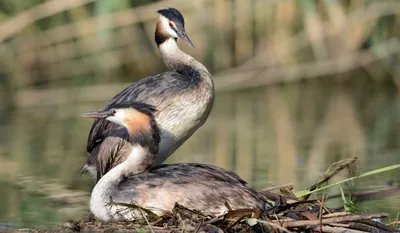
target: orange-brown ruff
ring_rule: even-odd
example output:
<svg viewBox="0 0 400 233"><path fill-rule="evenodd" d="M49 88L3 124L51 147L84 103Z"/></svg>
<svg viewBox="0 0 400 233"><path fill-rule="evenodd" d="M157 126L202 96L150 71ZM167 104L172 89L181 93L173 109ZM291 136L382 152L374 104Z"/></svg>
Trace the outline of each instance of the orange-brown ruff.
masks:
<svg viewBox="0 0 400 233"><path fill-rule="evenodd" d="M148 124L143 123L139 124L143 129L128 130L130 135L131 149L126 160L113 168L101 178L93 189L90 202L91 212L99 219L104 221L117 220L131 220L142 218L142 214L133 209L111 205L106 205L111 201L125 203L133 203L150 210L159 216L171 211L176 202L189 208L199 210L206 214L220 214L227 211L226 202L232 209L249 208L265 211L268 206L267 199L257 191L247 186L247 183L236 174L219 167L205 164L189 163L165 165L157 165L147 171L148 162L154 160L158 148L159 132L153 116L149 113ZM117 114L110 114L110 110L106 110L102 117L126 127L133 114L128 114L133 110L125 108L115 108ZM140 103L136 103L134 107L148 112ZM146 130L150 125L151 131Z"/></svg>
<svg viewBox="0 0 400 233"><path fill-rule="evenodd" d="M155 106L158 111L154 113L161 130L161 137L160 148L156 158L155 164L160 164L194 133L207 119L213 106L214 96L214 85L210 74L204 65L179 49L177 45L177 37L192 45L192 44L184 29L184 19L178 10L171 8L158 11L159 15L155 33L155 39L165 64L170 71L145 78L131 85L119 93L103 109L108 109L119 103L142 102ZM103 119L96 119L92 125L88 139L87 149L88 159L86 163L82 168L82 172L90 171L98 180L109 170L124 160L130 154L130 144L127 140L128 134L123 127Z"/></svg>
<svg viewBox="0 0 400 233"><path fill-rule="evenodd" d="M150 133L151 127L149 123L149 116L138 111L131 109L133 110L129 110L127 113L130 117L125 120L127 130L133 134L140 134L141 132Z"/></svg>

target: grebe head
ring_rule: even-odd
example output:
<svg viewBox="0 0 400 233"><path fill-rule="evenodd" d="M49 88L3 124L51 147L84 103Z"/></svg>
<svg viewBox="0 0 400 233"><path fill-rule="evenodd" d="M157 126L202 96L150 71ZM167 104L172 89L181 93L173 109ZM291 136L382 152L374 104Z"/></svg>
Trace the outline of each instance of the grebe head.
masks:
<svg viewBox="0 0 400 233"><path fill-rule="evenodd" d="M88 112L81 113L81 116L90 118L105 119L119 125L125 127L128 131L132 138L132 143L136 143L142 146L149 148L151 153L157 154L160 140L160 134L159 129L156 122L153 114L157 110L152 106L147 104L136 102L127 104L119 104L113 105L108 108L104 110Z"/></svg>
<svg viewBox="0 0 400 233"><path fill-rule="evenodd" d="M185 24L184 19L181 13L177 9L173 8L165 8L167 9L162 9L156 12L160 15L157 23L155 37L156 43L159 45L165 41L170 38L174 38L175 40L179 37L194 49L194 46L185 31Z"/></svg>

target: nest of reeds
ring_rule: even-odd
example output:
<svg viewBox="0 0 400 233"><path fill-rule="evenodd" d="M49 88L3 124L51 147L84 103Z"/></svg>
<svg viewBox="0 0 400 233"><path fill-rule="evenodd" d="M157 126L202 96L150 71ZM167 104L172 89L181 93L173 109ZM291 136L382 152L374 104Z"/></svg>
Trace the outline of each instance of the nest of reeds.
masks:
<svg viewBox="0 0 400 233"><path fill-rule="evenodd" d="M69 222L60 227L60 230L74 232L113 232L117 231L132 232L222 232L331 232L347 232L351 233L362 232L400 232L398 230L375 220L387 217L387 213L381 213L356 215L346 212L336 212L325 207L321 201L316 200L314 201L298 201L290 204L280 203L273 207L270 214L265 215L256 210L249 209L231 210L225 214L220 216L207 216L197 211L188 209L183 206L176 204L174 208L170 214L156 218L150 217L140 221L132 222L125 222L103 223L96 220L90 215L79 222Z"/></svg>
<svg viewBox="0 0 400 233"><path fill-rule="evenodd" d="M354 158L339 162L317 182L308 188L302 198L297 197L292 191L293 186L280 186L261 191L266 197L274 202L273 206L268 210L266 214L254 209L246 209L232 210L228 204L225 204L228 210L228 212L220 216L215 216L205 215L195 210L188 209L176 203L174 208L170 213L163 216L157 216L150 211L133 204L113 203L109 203L115 205L122 205L126 208L132 208L139 209L143 214L143 220L139 220L134 222L119 222L105 223L98 221L91 215L89 215L80 221L76 222L71 221L64 224L54 231L43 231L46 232L114 232L118 231L129 232L238 232L331 232L335 233L342 232L350 233L367 232L400 232L394 226L400 226L400 221L396 221L386 225L379 220L388 217L388 213L377 213L356 215L351 213L329 208L325 204L324 195L321 200L308 200L310 194L335 175L355 162L358 158Z"/></svg>

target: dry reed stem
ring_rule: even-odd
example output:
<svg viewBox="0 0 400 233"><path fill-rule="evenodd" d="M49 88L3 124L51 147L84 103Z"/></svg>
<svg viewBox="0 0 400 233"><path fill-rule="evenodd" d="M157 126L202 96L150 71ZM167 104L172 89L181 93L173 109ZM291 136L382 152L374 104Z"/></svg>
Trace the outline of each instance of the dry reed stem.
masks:
<svg viewBox="0 0 400 233"><path fill-rule="evenodd" d="M334 170L330 171L327 171L325 175L318 181L314 184L310 186L307 190L312 191L318 188L324 183L328 181L333 177L344 169L348 168L349 166L355 162L359 158L355 157L351 159L345 159L334 164L339 164L339 166L335 167ZM302 199L307 200L308 198L311 194L309 195L307 195Z"/></svg>
<svg viewBox="0 0 400 233"><path fill-rule="evenodd" d="M93 0L67 0L69 1L61 0L52 0L44 2L44 3L31 8L20 13L14 17L0 24L0 42L9 37L20 31L29 25L40 19L42 19L49 16L54 15L63 11L83 5L95 1Z"/></svg>
<svg viewBox="0 0 400 233"><path fill-rule="evenodd" d="M268 68L266 67L258 70L248 71L237 71L233 74L224 74L216 75L215 82L216 88L220 91L230 91L258 86L297 81L304 79L319 78L317 77L342 73L364 66L396 54L400 53L400 42L396 37L383 43L373 46L370 50L357 52L334 58L301 64L291 65L275 68ZM376 53L373 51L380 51Z"/></svg>
<svg viewBox="0 0 400 233"><path fill-rule="evenodd" d="M388 224L388 226L400 226L400 220L396 220L398 221L393 221Z"/></svg>
<svg viewBox="0 0 400 233"><path fill-rule="evenodd" d="M79 38L82 36L92 34L103 27L101 26L116 28L124 25L128 25L154 17L154 14L149 14L151 8L152 12L156 7L160 7L159 3L149 5L116 13L112 16L104 16L75 23L42 32L46 39L40 37L36 39L29 38L19 42L20 45L31 44L23 51L32 51L35 42L46 43L41 45L45 47L53 43L60 42L74 38ZM353 51L359 45L362 38L368 34L367 32L372 26L377 19L383 16L391 14L396 14L398 10L397 6L395 2L385 2L383 3L374 3L370 4L363 10L357 10L351 13L348 19L349 23L340 26L339 24L331 30L324 33L322 37L336 36L340 33L345 33L346 37L355 32L354 25L358 27L369 28L368 30L362 30L363 33L356 33L354 41L355 46L343 46L348 48L347 52ZM104 67L98 63L99 57L105 54L96 54L93 58L85 59L86 67L75 70L78 64L72 61L65 61L63 65L59 66L57 65L48 71L47 75L53 78L61 79L66 77L84 75L90 73L94 70L99 70L97 74L106 70L112 70L130 62L138 62L135 59L128 61L121 56L121 51L119 52L109 52L107 56L111 62L100 63L105 65ZM310 43L307 38L308 33L303 33L297 34L303 39L299 40L296 36L288 40L284 40L277 46L271 46L276 47L276 51L282 51L278 54L283 54L282 61L288 60L288 53L292 54ZM266 73L261 70L261 74L256 73L240 73L244 75L250 76L255 79L247 81L251 86L264 85L271 83L270 81L259 81L257 77ZM54 48L49 47L39 51L37 56L46 61L55 59ZM193 4L192 2L184 4L178 4L185 9L199 4L200 2L204 4L206 0L199 0ZM65 51L70 51L68 57L75 57L77 52L73 49L62 49L63 45L58 43L57 47L61 47L60 50ZM229 83L224 84L222 79L217 81L223 86L235 84L236 80L230 76L226 81ZM324 72L325 67L321 67L322 72L313 75L317 75L332 74L331 70ZM97 50L95 45L93 48L89 45L89 52L95 53ZM251 63L258 64L261 62L254 62L254 58L250 60L253 62L246 62L246 64ZM234 89L242 87L239 82ZM324 28L330 28L329 24L324 24ZM175 0L170 2L175 4L180 2ZM113 24L108 24L109 20L113 20ZM301 70L295 70L291 72L301 72ZM28 84L26 81L19 86ZM121 57L121 59L111 59L116 57ZM31 52L24 55L29 57ZM13 68L14 72L19 69ZM8 44L4 44L1 46L8 46ZM132 47L133 52L137 50ZM359 23L364 21L364 25ZM30 80L28 79L19 79L21 80ZM289 50L284 48L290 47ZM319 67L315 70L319 71ZM356 35L362 35L361 37ZM358 57L354 57L356 60ZM296 74L300 76L302 74ZM295 78L294 80L299 80Z"/></svg>
<svg viewBox="0 0 400 233"><path fill-rule="evenodd" d="M348 222L352 222L360 220L368 220L378 218L384 218L388 216L388 214L386 213L375 213L377 214L356 215L339 217L327 218L322 219L320 223L320 220L313 220L293 221L286 221L280 224L284 227L287 228L291 228L307 226L318 225L321 223L324 225L326 224L335 223Z"/></svg>
<svg viewBox="0 0 400 233"><path fill-rule="evenodd" d="M266 103L269 116L273 124L273 131L275 135L275 141L277 157L277 161L274 165L271 170L273 177L270 178L274 180L278 183L296 182L296 158L298 151L295 135L295 130L287 102L284 99L283 94L283 90L278 87L270 87L266 95Z"/></svg>
<svg viewBox="0 0 400 233"><path fill-rule="evenodd" d="M313 231L323 232L330 233L364 233L364 231L353 230L351 229L340 227L323 226L322 229L322 231L317 231L320 229L318 228Z"/></svg>
<svg viewBox="0 0 400 233"><path fill-rule="evenodd" d="M350 215L352 213L346 212L336 212L334 213L329 213L322 216L323 218L327 218L338 217Z"/></svg>
<svg viewBox="0 0 400 233"><path fill-rule="evenodd" d="M330 23L326 23L322 26L325 28L331 28L322 36L321 40L326 38L335 37L333 40L346 30L347 31L353 25L358 25L389 15L400 13L400 4L395 2L376 2L368 5L368 10L362 9L355 10L348 17L348 22L342 27L333 27ZM274 57L269 56L269 50L266 49L256 54L255 56L239 66L223 71L218 74L220 78L219 82L223 89L226 87L236 85L240 86L239 82L250 81L249 77L255 76L264 67L270 66L275 62ZM279 54L286 57L295 53L309 44L305 31L301 31L301 32L287 39L280 40L278 44L274 44L270 46L279 51L281 51L280 47L285 48L290 45L291 50L285 50L291 53ZM276 71L272 70L273 75L267 75L267 79L272 78L276 75ZM330 74L332 73L331 68L329 71L321 74L321 75ZM268 84L277 83L275 79L273 82L267 82L262 84ZM250 70L258 70L255 72L250 72ZM292 66L286 66L291 70ZM328 61L331 59L326 59L323 61ZM278 80L282 81L281 76ZM230 89L239 89L237 87ZM351 53L350 56L354 54L355 53Z"/></svg>
<svg viewBox="0 0 400 233"><path fill-rule="evenodd" d="M236 163L235 170L243 179L251 182L253 179L253 172L249 172L254 169L253 153L254 153L252 141L254 140L253 132L254 124L253 105L251 99L251 93L250 96L245 93L241 93L237 96L235 109L236 111L235 115L236 117L235 126L236 130L241 133L236 134Z"/></svg>
<svg viewBox="0 0 400 233"><path fill-rule="evenodd" d="M317 60L327 59L329 56L326 45L324 40L320 39L324 37L325 32L325 28L323 26L322 20L316 9L317 8L316 4L312 1L301 1L303 6L304 18L304 26L306 34L311 46Z"/></svg>
<svg viewBox="0 0 400 233"><path fill-rule="evenodd" d="M278 224L271 222L265 221L264 220L262 224L264 224L272 227L278 230L283 232L292 233L291 231L283 227L278 225Z"/></svg>
<svg viewBox="0 0 400 233"><path fill-rule="evenodd" d="M183 12L198 5L198 1L172 0L165 0L165 1L153 3L138 7L120 11L109 15L100 16L82 20L42 31L41 33L32 37L23 38L23 40L18 43L22 46L18 49L17 54L27 52L36 47L46 47L51 45L68 41L74 38L82 38L94 34L100 30L113 29L138 23L156 19L157 15L155 13L157 10L166 6L179 5L179 9ZM210 1L208 0L200 0L203 1Z"/></svg>
<svg viewBox="0 0 400 233"><path fill-rule="evenodd" d="M43 69L43 76L49 77L53 80L58 80L74 76L87 75L95 71L98 74L121 67L122 65L135 62L138 63L146 59L128 55L133 54L142 47L141 42L136 43L132 43L132 39L127 39L126 29L118 33L125 36L115 35L116 43L109 44L107 41L100 40L93 34L99 30L104 29L102 25L113 28L125 25L129 25L151 19L156 19L155 11L161 7L161 3L155 3L144 6L119 12L112 15L89 19L43 31L34 38L20 37L23 39L17 42L19 51L17 56L22 67L9 68L7 74L17 76L16 72L20 70L28 70L37 65L36 62L40 61L41 66L48 65L49 68ZM180 2L176 0L171 2L179 5L182 12L186 9L195 8L199 3L207 0L189 1ZM18 80L17 86L21 87L29 85L33 80L25 77ZM72 59L79 55L93 55L79 60ZM152 62L145 62L145 68L154 68L154 64L150 67L148 67ZM0 49L11 45L10 42L0 45ZM89 41L85 38L79 38L85 35L90 35ZM72 42L68 40L77 38L79 42ZM83 51L77 51L75 47L83 48ZM147 59L154 59L152 53ZM113 24L105 23L111 20ZM168 4L168 1L162 4ZM131 45L128 49L125 47Z"/></svg>
<svg viewBox="0 0 400 233"><path fill-rule="evenodd" d="M317 129L312 143L308 162L307 163L307 167L309 170L307 174L308 180L312 181L316 177L325 169L323 163L324 159L326 159L328 150L331 145L339 146L346 149L343 154L348 154L355 151L357 152L358 163L362 166L365 161L366 151L366 140L364 130L358 119L358 115L350 95L344 89L336 89L333 93L328 105L324 118L319 125ZM333 171L333 175L342 169L347 167L346 162L336 170ZM349 160L349 166L352 160ZM328 178L332 179L329 175ZM333 178L334 180L338 178Z"/></svg>
<svg viewBox="0 0 400 233"><path fill-rule="evenodd" d="M214 114L214 122L218 122L215 125L215 141L214 154L217 155L214 159L214 164L226 168L230 167L232 163L232 154L234 149L232 145L232 136L234 132L235 128L235 124L228 120L232 113L233 107L233 96L231 93L227 93L219 96L215 101L218 107L214 107L212 114Z"/></svg>

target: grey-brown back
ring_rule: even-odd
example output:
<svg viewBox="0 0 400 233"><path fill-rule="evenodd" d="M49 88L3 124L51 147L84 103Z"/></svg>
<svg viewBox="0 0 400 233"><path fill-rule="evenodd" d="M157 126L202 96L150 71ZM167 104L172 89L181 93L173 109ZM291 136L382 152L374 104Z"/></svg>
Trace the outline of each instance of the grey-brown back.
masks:
<svg viewBox="0 0 400 233"><path fill-rule="evenodd" d="M233 209L246 208L253 208L265 211L268 206L267 200L264 195L247 186L247 183L236 174L219 167L210 165L193 163L187 163L185 164L159 165L154 167L149 171L144 173L129 176L122 180L113 190L109 190L114 201L129 203L136 203L143 207L149 208L157 211L157 209L166 211L171 210L176 202L183 205L188 208L203 211L210 214L217 214L226 209L225 202Z"/></svg>

